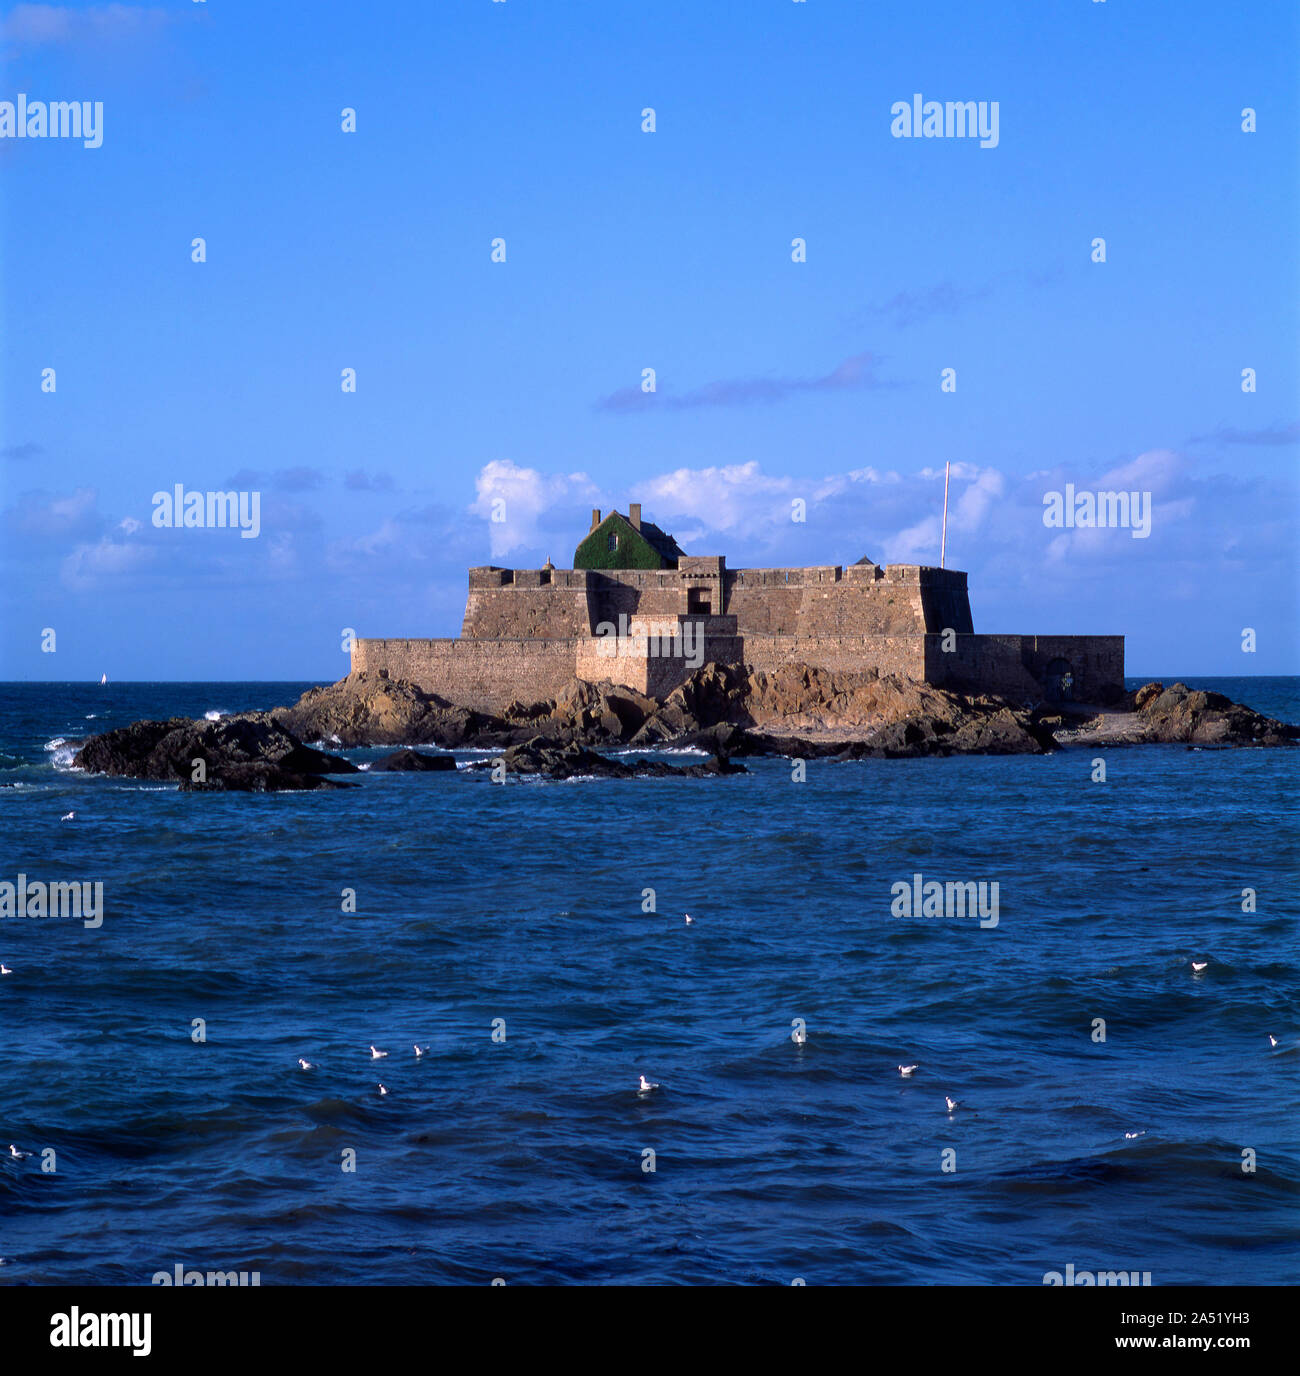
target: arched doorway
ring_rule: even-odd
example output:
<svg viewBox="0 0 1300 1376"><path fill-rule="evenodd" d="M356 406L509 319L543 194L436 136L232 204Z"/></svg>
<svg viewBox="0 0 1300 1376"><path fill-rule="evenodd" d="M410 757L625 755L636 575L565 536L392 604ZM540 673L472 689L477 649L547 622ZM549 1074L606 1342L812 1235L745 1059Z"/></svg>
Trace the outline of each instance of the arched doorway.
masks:
<svg viewBox="0 0 1300 1376"><path fill-rule="evenodd" d="M1062 658L1054 658L1047 666L1044 684L1047 701L1060 702L1072 701L1074 693L1074 676L1070 663Z"/></svg>

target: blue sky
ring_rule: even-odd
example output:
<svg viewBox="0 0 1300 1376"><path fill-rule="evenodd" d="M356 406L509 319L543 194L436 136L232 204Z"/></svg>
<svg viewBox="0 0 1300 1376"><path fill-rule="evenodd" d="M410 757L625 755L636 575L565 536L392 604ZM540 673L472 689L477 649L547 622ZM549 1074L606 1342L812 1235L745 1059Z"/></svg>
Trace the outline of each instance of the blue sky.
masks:
<svg viewBox="0 0 1300 1376"><path fill-rule="evenodd" d="M936 563L944 466L953 463L948 564L968 570L977 631L1126 634L1130 674L1297 673L1298 396L1297 9L1283 0L1237 9L1211 1L868 5L853 1L446 0L378 6L185 3L9 6L0 11L1 99L103 101L103 143L0 138L0 679L335 678L347 671L341 635L456 635L469 564L568 565L592 508L641 504L692 553L724 553L732 566L889 561ZM261 491L261 534L154 528L152 496L176 485ZM1150 492L1152 531L1046 529L1043 496L1066 485ZM891 136L892 104L923 98L999 102L999 144Z"/></svg>

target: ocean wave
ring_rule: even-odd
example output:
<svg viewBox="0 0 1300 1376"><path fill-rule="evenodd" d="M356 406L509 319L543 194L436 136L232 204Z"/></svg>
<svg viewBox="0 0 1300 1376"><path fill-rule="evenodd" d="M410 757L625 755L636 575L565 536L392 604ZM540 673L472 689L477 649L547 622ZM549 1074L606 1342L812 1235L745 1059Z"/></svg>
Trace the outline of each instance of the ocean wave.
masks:
<svg viewBox="0 0 1300 1376"><path fill-rule="evenodd" d="M204 719L210 721L217 721L222 717L229 714L229 709L212 709L204 712Z"/></svg>
<svg viewBox="0 0 1300 1376"><path fill-rule="evenodd" d="M70 741L62 736L56 736L44 745L43 750L52 755L51 764L55 769L68 770L72 768L72 762L80 741Z"/></svg>
<svg viewBox="0 0 1300 1376"><path fill-rule="evenodd" d="M654 747L626 748L608 752L615 756L635 756L640 757L664 755L669 756L689 756L705 759L711 758L710 752L696 746L666 747Z"/></svg>

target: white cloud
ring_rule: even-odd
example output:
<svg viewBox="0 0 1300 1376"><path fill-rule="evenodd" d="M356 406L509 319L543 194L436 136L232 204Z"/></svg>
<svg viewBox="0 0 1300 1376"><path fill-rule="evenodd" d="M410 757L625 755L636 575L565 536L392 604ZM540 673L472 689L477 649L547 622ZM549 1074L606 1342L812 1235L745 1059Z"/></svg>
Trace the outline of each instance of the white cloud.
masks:
<svg viewBox="0 0 1300 1376"><path fill-rule="evenodd" d="M536 548L546 513L563 509L567 514L566 526L571 529L574 523L573 513L589 500L599 499L599 490L585 473L545 475L535 469L522 467L509 460L497 460L484 465L476 479L476 498L469 509L488 523L492 558L501 558L518 548ZM491 519L497 510L504 517L500 521ZM498 500L505 505L496 508Z"/></svg>
<svg viewBox="0 0 1300 1376"><path fill-rule="evenodd" d="M106 579L117 578L137 572L153 560L156 551L144 546L102 538L97 543L76 545L60 564L61 582L73 591L84 591L94 587Z"/></svg>
<svg viewBox="0 0 1300 1376"><path fill-rule="evenodd" d="M115 3L78 7L40 3L22 3L14 6L0 25L0 34L9 43L22 47L117 40L157 31L169 22L170 16L163 8Z"/></svg>
<svg viewBox="0 0 1300 1376"><path fill-rule="evenodd" d="M740 465L696 469L680 468L643 484L639 488L657 509L700 522L706 530L729 531L741 525L752 527L757 523L769 523L775 520L789 521L791 498L807 492L808 483L798 484L791 478L773 478L762 473L756 460Z"/></svg>

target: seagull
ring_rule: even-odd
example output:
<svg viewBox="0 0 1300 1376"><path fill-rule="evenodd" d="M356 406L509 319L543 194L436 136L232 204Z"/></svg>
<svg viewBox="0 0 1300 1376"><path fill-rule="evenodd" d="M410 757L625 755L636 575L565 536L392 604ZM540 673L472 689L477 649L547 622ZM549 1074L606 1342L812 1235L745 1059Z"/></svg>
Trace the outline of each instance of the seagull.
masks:
<svg viewBox="0 0 1300 1376"><path fill-rule="evenodd" d="M30 1152L24 1150L20 1150L16 1145L10 1144L9 1149L10 1157L14 1159L21 1159L31 1156Z"/></svg>
<svg viewBox="0 0 1300 1376"><path fill-rule="evenodd" d="M659 1088L659 1083L648 1081L644 1074L639 1075L639 1083L638 1092L644 1094Z"/></svg>
<svg viewBox="0 0 1300 1376"><path fill-rule="evenodd" d="M950 1114L959 1106L958 1103L949 1096L945 1095L947 1109Z"/></svg>
<svg viewBox="0 0 1300 1376"><path fill-rule="evenodd" d="M1137 1138L1145 1134L1145 1130L1138 1132L1125 1132L1125 1139L1129 1140Z"/></svg>
<svg viewBox="0 0 1300 1376"><path fill-rule="evenodd" d="M1272 1048L1276 1048L1278 1042L1276 1037L1269 1033L1269 1038L1270 1044Z"/></svg>
<svg viewBox="0 0 1300 1376"><path fill-rule="evenodd" d="M685 913L684 917L685 925L693 925L695 920L691 915Z"/></svg>
<svg viewBox="0 0 1300 1376"><path fill-rule="evenodd" d="M389 1093L388 1089L381 1083L378 1083L378 1091L380 1096L384 1096Z"/></svg>
<svg viewBox="0 0 1300 1376"><path fill-rule="evenodd" d="M1207 968L1208 962L1199 962L1191 961L1191 968L1194 973L1201 973Z"/></svg>
<svg viewBox="0 0 1300 1376"><path fill-rule="evenodd" d="M315 1069L316 1065L303 1058L298 1058L298 1064L303 1071L307 1071Z"/></svg>
<svg viewBox="0 0 1300 1376"><path fill-rule="evenodd" d="M420 1058L424 1056L429 1048L425 1047L422 1047L417 1044L413 1044L413 1048L416 1058Z"/></svg>
<svg viewBox="0 0 1300 1376"><path fill-rule="evenodd" d="M790 1037L796 1046L803 1046L806 1042L806 1031L801 1028L795 1028Z"/></svg>
<svg viewBox="0 0 1300 1376"><path fill-rule="evenodd" d="M0 976L13 973L12 969L6 966L2 963L0 963Z"/></svg>
<svg viewBox="0 0 1300 1376"><path fill-rule="evenodd" d="M60 819L63 822L73 821L76 819L76 815L75 811L70 811L67 813L62 815Z"/></svg>
<svg viewBox="0 0 1300 1376"><path fill-rule="evenodd" d="M918 1067L917 1063L909 1065L900 1065L897 1067L899 1072L902 1077L911 1077Z"/></svg>
<svg viewBox="0 0 1300 1376"><path fill-rule="evenodd" d="M370 1049L372 1059L378 1059L386 1057L389 1053L379 1050L372 1044L369 1049Z"/></svg>

